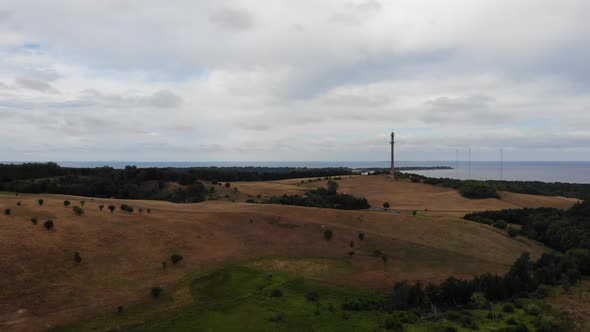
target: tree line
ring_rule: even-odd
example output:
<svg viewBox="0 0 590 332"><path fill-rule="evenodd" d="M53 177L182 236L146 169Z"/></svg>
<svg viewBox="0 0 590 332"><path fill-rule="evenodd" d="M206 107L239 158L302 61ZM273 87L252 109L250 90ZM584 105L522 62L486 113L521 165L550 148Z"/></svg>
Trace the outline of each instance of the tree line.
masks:
<svg viewBox="0 0 590 332"><path fill-rule="evenodd" d="M366 198L361 198L348 194L338 193L338 183L331 180L327 182L327 188L321 187L310 191L303 195L292 195L274 196L268 199L265 203L276 204L291 205L312 207L341 209L345 210L368 209L370 206Z"/></svg>

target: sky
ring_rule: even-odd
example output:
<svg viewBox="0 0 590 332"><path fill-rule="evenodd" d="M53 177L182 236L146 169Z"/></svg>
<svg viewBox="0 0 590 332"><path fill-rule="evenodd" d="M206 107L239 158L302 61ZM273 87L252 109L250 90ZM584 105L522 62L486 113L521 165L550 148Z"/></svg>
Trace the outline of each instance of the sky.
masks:
<svg viewBox="0 0 590 332"><path fill-rule="evenodd" d="M294 161L298 160L341 161L388 160L390 131L396 131L396 157L401 160L453 160L457 150L463 160L471 147L473 160L496 160L502 147L505 160L590 160L590 41L588 17L590 1L584 0L431 0L278 0L266 1L196 0L188 1L114 0L89 1L69 0L40 1L0 0L0 161L122 160L131 161Z"/></svg>

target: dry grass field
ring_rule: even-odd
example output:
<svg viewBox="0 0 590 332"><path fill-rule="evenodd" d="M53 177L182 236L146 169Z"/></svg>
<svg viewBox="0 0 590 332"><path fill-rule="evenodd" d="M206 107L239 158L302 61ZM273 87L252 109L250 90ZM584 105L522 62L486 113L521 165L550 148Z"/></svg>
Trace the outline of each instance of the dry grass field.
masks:
<svg viewBox="0 0 590 332"><path fill-rule="evenodd" d="M51 195L24 195L0 194L0 210L10 208L13 214L0 216L0 331L30 331L45 330L114 311L119 304L125 306L150 301L150 287L161 286L166 292L190 273L245 260L265 259L260 262L277 269L294 269L281 261L280 257L308 257L314 262L310 267L312 277L336 284L372 288L389 288L396 281L406 279L438 282L451 275L464 278L484 272L503 273L522 251L529 251L537 258L545 248L523 238L512 239L499 230L450 216L431 214L392 213L381 211L347 211L275 205L251 204L221 200L194 204L179 204L157 201L132 201ZM541 204L566 206L571 201L560 198L539 198L510 194L507 200L467 200L451 189L391 180L384 176L346 178L340 181L340 191L367 197L373 205L380 206L383 201L389 201L393 208L408 210L472 211ZM296 192L322 184L317 182L297 186L300 180L270 182L234 183L242 197ZM77 216L62 204L66 198L76 205L83 199L85 215ZM338 274L324 274L322 268L323 260L339 263ZM118 210L122 202L135 207L135 213L129 214ZM174 266L168 258L173 254L181 254L185 259ZM56 228L48 232L41 223L51 218ZM372 254L378 249L389 257L386 263ZM328 228L335 234L329 242L323 238L323 231ZM79 265L73 259L75 251L80 253L82 261ZM110 204L116 205L117 209L112 215L106 208ZM41 206L36 202L40 197L46 202ZM39 220L36 226L30 220L33 216ZM162 268L162 261L168 261L166 270ZM99 211L99 204L104 204L106 209ZM361 232L365 234L364 240L358 240Z"/></svg>

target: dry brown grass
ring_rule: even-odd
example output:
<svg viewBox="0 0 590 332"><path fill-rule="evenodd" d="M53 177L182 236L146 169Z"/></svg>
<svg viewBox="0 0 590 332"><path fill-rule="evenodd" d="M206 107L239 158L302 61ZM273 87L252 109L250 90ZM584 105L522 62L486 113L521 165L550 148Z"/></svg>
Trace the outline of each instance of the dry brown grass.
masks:
<svg viewBox="0 0 590 332"><path fill-rule="evenodd" d="M322 274L321 259L343 263L346 267L339 273L329 276L328 281L343 285L385 288L402 279L440 282L450 275L467 278L482 272L503 273L522 251L530 251L537 257L544 249L540 245L521 239L515 240L490 227L446 216L415 216L377 211L346 211L288 206L251 204L214 201L197 204L178 204L156 201L134 201L82 198L54 195L0 195L0 209L11 207L14 215L0 217L0 330L36 331L115 311L117 306L151 301L149 291L152 286L161 285L165 293L192 271L199 271L234 262L263 257L308 257L320 259L308 267L313 275ZM382 177L354 177L340 181L342 190L368 197L375 204L386 199L395 207L404 206L409 209L419 206L443 209L480 209L504 207L505 202L485 200L470 202L443 188L392 181ZM235 183L241 192L252 190L301 190L297 185L279 182L279 187L274 183ZM123 202L136 208L136 213L98 211L98 204L119 206ZM75 216L71 208L65 208L62 201L67 198L76 206L79 200L86 200L84 217ZM174 267L169 261L170 254L181 253L186 259ZM371 255L376 248L390 257L387 264ZM55 221L55 231L48 232L41 225L47 218ZM334 230L334 238L330 241L323 240L323 231L327 228ZM78 265L72 260L77 250L84 260ZM38 206L36 202L39 197L46 199L44 206ZM30 222L30 217L37 217L40 223L35 226ZM364 242L358 239L359 231L367 234ZM169 267L164 271L161 264L166 259ZM280 268L285 265L275 261L273 267ZM347 255L350 250L356 251L352 259ZM143 213L137 213L139 207L144 209ZM350 241L354 241L354 248L350 248Z"/></svg>

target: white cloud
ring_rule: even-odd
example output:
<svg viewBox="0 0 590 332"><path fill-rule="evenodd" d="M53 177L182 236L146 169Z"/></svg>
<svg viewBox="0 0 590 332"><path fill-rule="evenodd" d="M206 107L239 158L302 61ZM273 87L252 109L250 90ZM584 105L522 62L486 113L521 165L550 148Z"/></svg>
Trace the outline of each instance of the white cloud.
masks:
<svg viewBox="0 0 590 332"><path fill-rule="evenodd" d="M394 128L399 135L401 159L442 159L458 147L470 146L487 151L502 147L521 152L514 156L533 159L588 159L590 142L584 131L590 123L590 41L586 35L586 14L590 9L588 1L452 1L438 2L421 0L383 1L370 0L278 1L229 0L221 1L180 1L174 8L153 0L81 2L72 0L23 2L5 1L0 16L0 147L6 160L54 159L220 160L229 159L346 160L387 158L387 132Z"/></svg>

